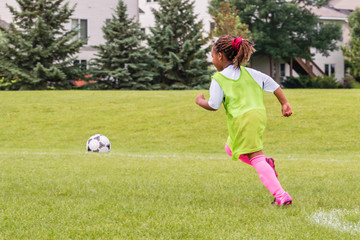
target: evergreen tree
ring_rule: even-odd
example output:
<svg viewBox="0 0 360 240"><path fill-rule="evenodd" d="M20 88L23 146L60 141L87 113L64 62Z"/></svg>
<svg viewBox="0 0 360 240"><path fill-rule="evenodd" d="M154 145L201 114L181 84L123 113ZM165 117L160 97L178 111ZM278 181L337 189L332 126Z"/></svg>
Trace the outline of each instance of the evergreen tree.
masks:
<svg viewBox="0 0 360 240"><path fill-rule="evenodd" d="M210 12L214 20L215 24L215 29L210 33L214 36L219 37L225 35L232 35L238 37L242 36L247 39L251 39L250 35L250 31L248 29L248 25L240 23L240 18L238 15L239 11L237 10L235 6L230 6L229 0L220 3L219 9L210 9Z"/></svg>
<svg viewBox="0 0 360 240"><path fill-rule="evenodd" d="M211 72L209 70L210 63L206 61L206 55L209 51L209 47L205 47L207 39L202 36L202 21L197 22L194 12L194 3L189 0L159 0L160 10L153 9L156 27L150 28L152 34L148 38L148 43L151 53L154 58L153 64L157 74L157 79L161 85L165 88L169 86L173 88L184 86L192 87L204 84L209 82Z"/></svg>
<svg viewBox="0 0 360 240"><path fill-rule="evenodd" d="M73 61L72 56L77 53L84 42L77 39L78 30L72 30L68 31L64 28L64 24L68 22L70 17L74 11L75 5L70 9L68 3L63 4L63 0L16 0L19 6L19 10L11 6L7 6L13 16L13 21L7 30L0 25L0 30L3 34L3 38L0 42L0 73L5 77L5 81L0 84L9 89L33 89L62 88L67 88L71 87L71 80L79 76L80 72L79 68L73 65Z"/></svg>
<svg viewBox="0 0 360 240"><path fill-rule="evenodd" d="M112 17L105 25L102 29L106 43L98 46L94 47L98 49L98 58L94 58L94 75L103 80L99 83L106 86L104 88L129 89L150 89L152 82L152 74L149 68L150 57L146 49L140 45L141 41L145 40L145 35L141 30L139 24L135 20L128 17L127 8L123 1L119 0L116 10Z"/></svg>
<svg viewBox="0 0 360 240"><path fill-rule="evenodd" d="M354 12L350 14L348 19L349 21L351 39L348 45L341 48L345 57L347 57L347 62L349 63L350 67L350 74L354 77L359 81L360 79L360 8L356 8Z"/></svg>

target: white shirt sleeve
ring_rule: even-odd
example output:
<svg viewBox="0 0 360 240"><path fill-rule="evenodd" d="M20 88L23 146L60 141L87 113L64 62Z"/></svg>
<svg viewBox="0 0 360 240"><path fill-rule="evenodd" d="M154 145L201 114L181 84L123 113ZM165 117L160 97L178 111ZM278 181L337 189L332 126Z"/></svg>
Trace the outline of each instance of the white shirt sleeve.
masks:
<svg viewBox="0 0 360 240"><path fill-rule="evenodd" d="M215 79L212 79L209 91L210 93L210 97L208 102L209 106L213 108L214 109L219 109L224 98L224 93L222 89L218 83Z"/></svg>
<svg viewBox="0 0 360 240"><path fill-rule="evenodd" d="M278 83L277 83L269 76L261 72L254 69L248 68L246 68L246 69L256 82L262 87L263 91L274 93L273 92L280 87Z"/></svg>

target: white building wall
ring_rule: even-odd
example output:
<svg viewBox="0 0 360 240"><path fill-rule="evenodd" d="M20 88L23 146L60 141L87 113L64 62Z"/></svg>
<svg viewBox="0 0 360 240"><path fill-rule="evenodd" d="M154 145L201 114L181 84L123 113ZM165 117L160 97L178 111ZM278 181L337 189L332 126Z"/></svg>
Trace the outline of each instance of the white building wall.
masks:
<svg viewBox="0 0 360 240"><path fill-rule="evenodd" d="M147 0L139 0L139 7L142 11L143 12L139 13L139 22L141 26L141 28L143 28L146 34L149 34L150 32L149 28L155 26L155 20L154 16L152 12L152 9L158 10L159 9L159 5L158 3L153 1L154 0L150 0L150 2L147 2Z"/></svg>
<svg viewBox="0 0 360 240"><path fill-rule="evenodd" d="M214 22L213 18L212 17L209 13L208 8L210 4L211 0L196 0L195 3L195 10L194 8L195 14L199 15L198 16L198 19L201 19L203 23L204 32L208 34L210 33L210 27L212 22Z"/></svg>
<svg viewBox="0 0 360 240"><path fill-rule="evenodd" d="M89 60L94 57L96 50L91 46L102 44L104 43L102 28L106 20L112 18L112 15L118 3L118 0L68 0L70 8L76 4L75 11L71 17L71 19L86 19L88 24L87 26L88 38L89 36L88 42L81 50L77 57L80 60ZM7 22L12 22L13 17L10 12L6 6L6 4L19 8L15 0L0 0L0 17ZM133 17L138 20L138 0L123 0L127 7L129 17ZM71 29L71 21L64 25L67 29Z"/></svg>
<svg viewBox="0 0 360 240"><path fill-rule="evenodd" d="M7 4L11 6L18 6L15 0L0 0L0 18L8 23L12 21L12 16L9 10L6 6L6 4Z"/></svg>
<svg viewBox="0 0 360 240"><path fill-rule="evenodd" d="M340 49L332 52L331 53L328 57L323 56L315 51L314 61L320 68L323 72L327 72L325 70L325 65L331 66L329 65L334 64L335 64L335 78L340 82L342 82L345 74L344 65L344 55L343 57L342 52Z"/></svg>
<svg viewBox="0 0 360 240"><path fill-rule="evenodd" d="M70 4L77 4L75 11L71 18L76 19L88 19L88 42L81 50L77 58L80 60L85 60L89 61L90 59L95 57L96 51L92 46L94 46L105 43L103 36L102 27L104 26L106 19L111 19L114 12L118 3L118 0L98 0L94 1L82 0L70 0ZM124 3L126 3L129 17L133 17L138 21L138 6L136 0L124 0ZM71 22L66 25L67 30L71 28Z"/></svg>
<svg viewBox="0 0 360 240"><path fill-rule="evenodd" d="M311 49L311 53L314 53L314 58L313 56L314 61L319 67L323 72L326 72L325 65L331 66L333 63L335 66L335 74L334 72L335 77L339 82L343 82L343 81L345 74L345 62L344 57L340 48L340 47L345 45L349 40L349 30L347 22L343 20L339 20L341 21L324 21L322 22L328 23L333 22L331 23L338 22L342 27L343 35L342 40L337 42L337 45L338 49L329 53L329 56L324 56L314 49Z"/></svg>

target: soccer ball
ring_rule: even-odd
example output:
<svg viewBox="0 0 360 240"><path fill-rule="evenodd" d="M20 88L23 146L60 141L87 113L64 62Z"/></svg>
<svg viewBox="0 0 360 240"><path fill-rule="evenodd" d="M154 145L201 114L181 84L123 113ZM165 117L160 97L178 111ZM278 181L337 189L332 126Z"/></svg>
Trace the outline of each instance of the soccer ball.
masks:
<svg viewBox="0 0 360 240"><path fill-rule="evenodd" d="M92 152L109 152L111 148L111 144L109 140L106 136L99 134L97 134L92 136L87 140L86 147L87 151Z"/></svg>

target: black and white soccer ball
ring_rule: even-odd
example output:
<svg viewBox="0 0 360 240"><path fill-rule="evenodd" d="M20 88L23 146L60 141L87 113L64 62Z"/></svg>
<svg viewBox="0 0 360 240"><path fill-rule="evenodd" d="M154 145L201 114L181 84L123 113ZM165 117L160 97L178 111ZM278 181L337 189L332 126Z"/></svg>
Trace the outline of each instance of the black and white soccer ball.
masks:
<svg viewBox="0 0 360 240"><path fill-rule="evenodd" d="M87 151L92 152L109 152L111 149L111 144L109 140L106 136L99 134L97 134L92 136L87 140L86 147Z"/></svg>

